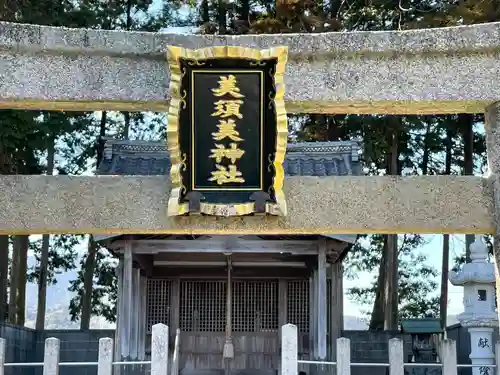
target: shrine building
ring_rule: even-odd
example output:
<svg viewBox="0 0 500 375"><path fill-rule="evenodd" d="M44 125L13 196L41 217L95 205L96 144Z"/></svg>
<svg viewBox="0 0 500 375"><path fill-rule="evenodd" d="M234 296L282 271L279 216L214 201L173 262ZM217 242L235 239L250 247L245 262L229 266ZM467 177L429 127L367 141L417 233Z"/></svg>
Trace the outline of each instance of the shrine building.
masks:
<svg viewBox="0 0 500 375"><path fill-rule="evenodd" d="M119 257L116 355L127 360L146 360L150 352L152 324L163 323L170 327L171 349L175 340L176 330L180 329L180 356L179 369L182 374L219 373L228 366L235 371L268 370L274 373L279 369L280 355L280 326L290 322L298 326L300 338L299 355L303 358L330 358L343 328L342 260L356 240L356 235L307 235L285 236L256 234L243 236L218 235L214 236L192 235L142 235L94 236L99 241ZM285 174L289 176L340 176L361 174L358 142L337 142L288 143L284 165ZM171 164L165 142L158 142L106 139L103 158L98 165L98 175L169 175Z"/></svg>

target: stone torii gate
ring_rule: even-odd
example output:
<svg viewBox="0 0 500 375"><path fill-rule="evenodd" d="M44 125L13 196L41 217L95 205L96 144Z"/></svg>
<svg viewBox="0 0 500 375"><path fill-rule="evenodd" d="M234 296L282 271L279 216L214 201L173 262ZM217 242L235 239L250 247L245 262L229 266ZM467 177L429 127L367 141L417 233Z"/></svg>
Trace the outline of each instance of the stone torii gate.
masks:
<svg viewBox="0 0 500 375"><path fill-rule="evenodd" d="M486 178L470 176L370 177L290 177L285 179L284 188L288 203L288 215L284 217L168 217L166 208L170 189L168 177L80 176L0 176L0 233L10 234L47 233L135 234L139 233L176 234L284 234L439 233L498 233L500 222L500 79L500 22L463 27L395 32L374 32L241 36L189 36L166 34L56 28L31 25L0 23L0 108L6 109L167 111L169 100L169 73L165 55L167 44L193 48L233 45L260 48L281 45L289 46L289 61L286 73L286 105L288 113L419 114L485 113L490 175ZM497 262L500 258L500 239L495 246Z"/></svg>

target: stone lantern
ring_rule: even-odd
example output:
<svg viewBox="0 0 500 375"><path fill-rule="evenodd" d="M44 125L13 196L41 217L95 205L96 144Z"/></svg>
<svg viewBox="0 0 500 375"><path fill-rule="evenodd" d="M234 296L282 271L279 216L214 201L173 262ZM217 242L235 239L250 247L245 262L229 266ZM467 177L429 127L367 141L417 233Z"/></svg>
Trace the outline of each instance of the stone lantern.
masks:
<svg viewBox="0 0 500 375"><path fill-rule="evenodd" d="M482 236L476 235L475 240L470 247L470 253L471 262L466 264L457 272L450 272L449 279L453 285L460 285L464 287L464 296L463 300L464 308L464 312L458 315L457 317L462 326L467 328L470 334L471 346L470 360L472 364L484 364L487 366L473 367L472 371L473 375L493 375L493 368L486 365L490 364L494 365L494 344L492 336L494 328L498 327L498 318L495 308L495 276L494 265L488 262L488 250L486 245L483 240Z"/></svg>

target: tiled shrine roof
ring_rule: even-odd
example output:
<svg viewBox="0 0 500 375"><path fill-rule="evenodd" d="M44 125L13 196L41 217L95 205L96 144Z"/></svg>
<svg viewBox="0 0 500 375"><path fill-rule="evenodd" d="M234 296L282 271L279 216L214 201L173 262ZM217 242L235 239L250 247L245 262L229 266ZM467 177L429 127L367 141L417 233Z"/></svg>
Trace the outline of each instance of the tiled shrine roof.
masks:
<svg viewBox="0 0 500 375"><path fill-rule="evenodd" d="M332 176L355 175L361 174L361 169L358 154L359 147L356 141L340 141L338 142L313 142L289 143L284 164L285 174L289 176ZM165 142L153 141L125 140L107 139L105 144L104 157L97 170L97 174L104 175L165 175L169 174L171 164Z"/></svg>
<svg viewBox="0 0 500 375"><path fill-rule="evenodd" d="M359 157L359 144L355 141L333 141L331 142L312 142L290 143L288 145L284 164L285 174L289 176L330 176L361 175L361 168ZM167 175L170 171L170 158L164 141L121 140L113 139L106 139L104 154L96 173L102 175ZM327 237L350 243L354 243L357 237L356 235L327 235ZM113 238L118 236L95 236L98 241Z"/></svg>

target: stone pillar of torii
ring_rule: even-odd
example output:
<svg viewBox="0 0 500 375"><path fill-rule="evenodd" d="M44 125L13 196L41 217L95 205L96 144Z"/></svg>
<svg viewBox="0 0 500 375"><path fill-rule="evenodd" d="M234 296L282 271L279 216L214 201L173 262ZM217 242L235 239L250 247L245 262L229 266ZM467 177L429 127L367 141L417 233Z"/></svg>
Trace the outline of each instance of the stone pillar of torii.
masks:
<svg viewBox="0 0 500 375"><path fill-rule="evenodd" d="M498 316L495 310L495 274L494 265L488 261L488 249L481 235L476 235L475 240L470 246L470 255L471 261L467 263L457 272L450 272L449 279L453 285L459 285L464 287L464 296L463 300L464 308L464 312L458 315L458 319L462 326L468 329L470 334L471 346L471 350L470 357L472 365L477 364L494 365L494 351L495 344L493 340L493 331L498 325ZM493 375L494 371L492 367L484 366L472 367L472 375Z"/></svg>

